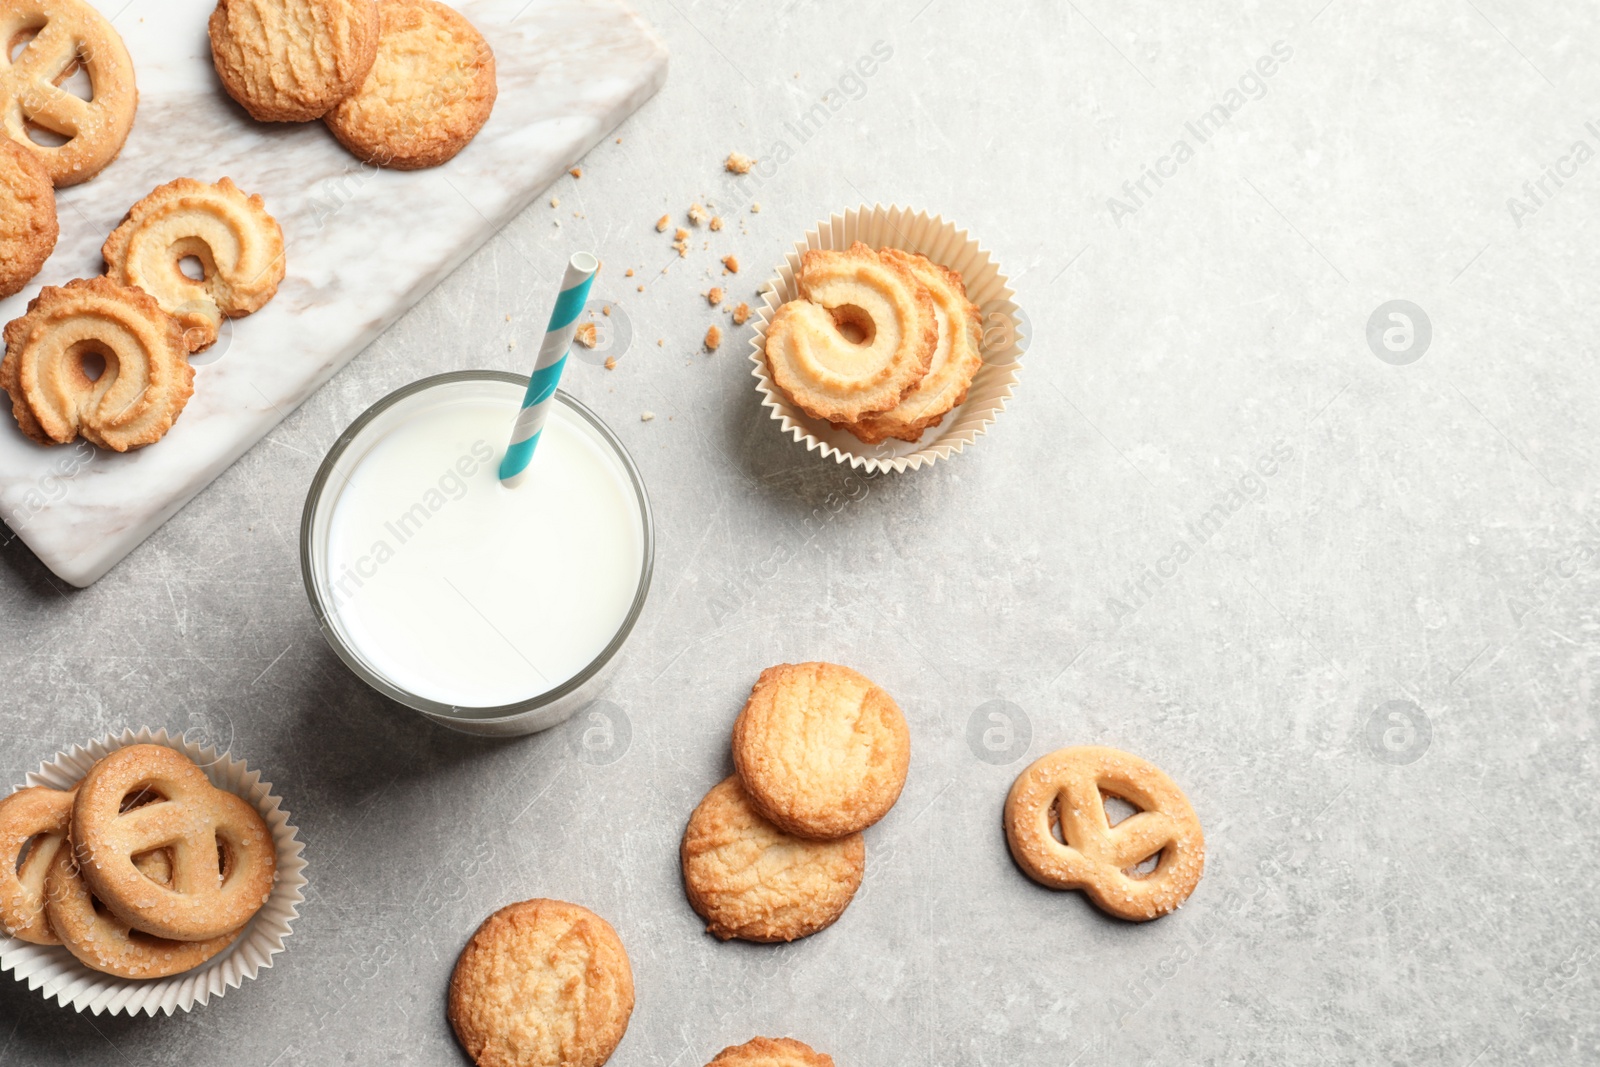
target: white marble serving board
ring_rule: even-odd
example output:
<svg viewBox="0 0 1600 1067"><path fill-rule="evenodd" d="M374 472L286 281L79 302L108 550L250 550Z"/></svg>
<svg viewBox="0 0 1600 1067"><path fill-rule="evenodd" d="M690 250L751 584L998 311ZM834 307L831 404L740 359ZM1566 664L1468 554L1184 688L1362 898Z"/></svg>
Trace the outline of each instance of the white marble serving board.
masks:
<svg viewBox="0 0 1600 1067"><path fill-rule="evenodd" d="M0 408L0 516L55 574L78 587L94 582L198 493L661 86L668 68L666 47L642 20L616 0L454 0L484 34L496 54L499 97L490 121L464 152L440 168L408 173L362 168L320 124L257 125L222 92L212 68L205 27L212 0L98 0L125 39L135 64L141 100L135 127L119 159L92 182L57 193L62 238L42 273L24 292L0 303L0 323L18 317L40 286L101 273L100 245L128 208L158 184L183 175L212 181L225 175L264 200L286 233L287 275L273 303L233 325L226 353L213 361L199 356L195 393L172 432L156 445L124 455L93 449L83 443L46 449L29 442Z"/></svg>

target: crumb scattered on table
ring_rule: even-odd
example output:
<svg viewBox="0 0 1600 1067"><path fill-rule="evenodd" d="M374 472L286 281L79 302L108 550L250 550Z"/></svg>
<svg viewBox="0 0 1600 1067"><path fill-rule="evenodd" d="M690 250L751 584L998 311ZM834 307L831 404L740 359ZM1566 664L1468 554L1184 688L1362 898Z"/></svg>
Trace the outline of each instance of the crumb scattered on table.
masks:
<svg viewBox="0 0 1600 1067"><path fill-rule="evenodd" d="M628 268L625 272L625 277L633 277L635 272L633 268Z"/></svg>
<svg viewBox="0 0 1600 1067"><path fill-rule="evenodd" d="M725 162L725 167L728 172L739 174L748 174L757 160L736 151L730 153Z"/></svg>
<svg viewBox="0 0 1600 1067"><path fill-rule="evenodd" d="M724 297L724 291L719 287L712 287L707 294L707 298L709 303L714 306L720 304Z"/></svg>
<svg viewBox="0 0 1600 1067"><path fill-rule="evenodd" d="M689 232L686 228L681 228L676 229L674 235L675 239L679 241L685 241L689 236Z"/></svg>
<svg viewBox="0 0 1600 1067"><path fill-rule="evenodd" d="M594 348L598 342L597 328L593 322L585 322L578 327L574 336L575 341L587 348Z"/></svg>
<svg viewBox="0 0 1600 1067"><path fill-rule="evenodd" d="M577 167L575 166L569 170L569 174L576 179L582 178L583 174L581 167Z"/></svg>
<svg viewBox="0 0 1600 1067"><path fill-rule="evenodd" d="M637 292L644 292L646 287L642 284L637 286Z"/></svg>
<svg viewBox="0 0 1600 1067"><path fill-rule="evenodd" d="M739 264L737 258L731 254L721 259L726 272L731 273L738 273L739 269Z"/></svg>
<svg viewBox="0 0 1600 1067"><path fill-rule="evenodd" d="M705 347L708 352L713 352L720 346L722 339L722 332L719 326L713 324L708 329L704 339L704 343Z"/></svg>
<svg viewBox="0 0 1600 1067"><path fill-rule="evenodd" d="M707 218L705 210L699 203L693 203L688 210L687 216L692 225L698 226L704 222Z"/></svg>
<svg viewBox="0 0 1600 1067"><path fill-rule="evenodd" d="M732 320L735 325L744 325L748 320L751 314L751 309L747 303L741 302L733 309Z"/></svg>
<svg viewBox="0 0 1600 1067"><path fill-rule="evenodd" d="M558 208L560 205L560 201L558 197L552 196L549 201L551 208Z"/></svg>
<svg viewBox="0 0 1600 1067"><path fill-rule="evenodd" d="M605 369L610 370L614 370L617 365L617 359L614 355L606 358L604 365Z"/></svg>
<svg viewBox="0 0 1600 1067"><path fill-rule="evenodd" d="M642 412L640 417L642 422L652 421L655 417L653 412L647 410Z"/></svg>
<svg viewBox="0 0 1600 1067"><path fill-rule="evenodd" d="M723 229L724 223L723 218L720 215L712 217L709 224L709 228L713 231L719 231Z"/></svg>
<svg viewBox="0 0 1600 1067"><path fill-rule="evenodd" d="M611 313L611 309L610 305L607 305L602 308L602 314L609 317Z"/></svg>
<svg viewBox="0 0 1600 1067"><path fill-rule="evenodd" d="M663 232L670 226L670 216L665 214L657 221L656 228L658 232Z"/></svg>
<svg viewBox="0 0 1600 1067"><path fill-rule="evenodd" d="M762 210L760 202L752 202L750 209L751 213L758 213Z"/></svg>

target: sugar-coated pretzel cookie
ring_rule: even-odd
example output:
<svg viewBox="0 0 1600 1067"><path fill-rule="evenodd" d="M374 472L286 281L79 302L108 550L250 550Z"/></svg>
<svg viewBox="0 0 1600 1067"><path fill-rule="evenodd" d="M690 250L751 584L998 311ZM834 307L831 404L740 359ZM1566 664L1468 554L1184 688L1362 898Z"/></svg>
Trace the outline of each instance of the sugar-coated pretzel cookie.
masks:
<svg viewBox="0 0 1600 1067"><path fill-rule="evenodd" d="M108 277L120 285L137 286L156 298L163 310L177 318L184 331L188 351L201 351L215 342L222 317L239 318L258 310L274 296L285 272L284 243L281 229L258 195L246 195L226 176L213 185L183 177L162 185L134 205L101 247ZM191 280L180 268L180 260L192 256L200 261L203 277Z"/></svg>
<svg viewBox="0 0 1600 1067"><path fill-rule="evenodd" d="M600 1067L607 1062L625 1035L635 1000L631 966L621 940L608 922L583 907L554 900L536 899L506 906L485 920L462 951L449 982L448 1016L458 1040L479 1067Z"/></svg>
<svg viewBox="0 0 1600 1067"><path fill-rule="evenodd" d="M138 99L133 64L120 35L100 13L82 0L0 0L0 123L6 136L42 160L56 187L75 185L94 177L118 155L133 124ZM81 67L92 86L87 101L62 87L63 81ZM68 139L59 146L38 145L29 135L29 126L46 129ZM26 47L12 60L12 50L26 40Z"/></svg>
<svg viewBox="0 0 1600 1067"><path fill-rule="evenodd" d="M796 1039L756 1037L744 1044L723 1049L706 1067L835 1067L832 1057L818 1052Z"/></svg>
<svg viewBox="0 0 1600 1067"><path fill-rule="evenodd" d="M933 299L903 266L881 257L865 243L857 242L847 251L812 249L803 254L797 281L800 297L778 308L767 332L766 356L774 381L794 403L812 417L844 423L858 422L863 416L892 409L928 373L940 332ZM859 342L844 333L847 329L859 335Z"/></svg>
<svg viewBox="0 0 1600 1067"><path fill-rule="evenodd" d="M873 825L891 810L904 787L910 760L910 732L902 712L887 692L857 671L831 663L782 664L763 671L733 728L733 762L756 810L785 832L806 838L827 839L846 836Z"/></svg>
<svg viewBox="0 0 1600 1067"><path fill-rule="evenodd" d="M53 185L43 163L33 154L7 138L0 136L0 299L14 295L36 276L54 249L59 233Z"/></svg>
<svg viewBox="0 0 1600 1067"><path fill-rule="evenodd" d="M4 328L5 354L0 363L0 388L10 395L17 423L26 435L42 444L65 444L81 436L95 445L120 452L154 443L166 434L192 395L194 371L189 363L182 328L147 292L102 277L76 280L63 287L45 286L29 305L26 314ZM91 360L102 364L97 378L90 370Z"/></svg>
<svg viewBox="0 0 1600 1067"><path fill-rule="evenodd" d="M323 118L340 143L364 162L393 169L414 170L443 164L464 149L488 120L497 96L495 55L480 33L465 17L435 0L385 0L379 5L381 28L377 57L362 85Z"/></svg>
<svg viewBox="0 0 1600 1067"><path fill-rule="evenodd" d="M51 863L66 841L74 793L41 787L29 787L18 790L0 801L0 931L32 944L59 945L61 940L52 931L45 915L45 881ZM25 845L30 847L19 867L18 861Z"/></svg>
<svg viewBox="0 0 1600 1067"><path fill-rule="evenodd" d="M952 408L964 401L973 378L982 365L981 317L979 309L968 300L961 274L933 263L921 254L910 254L894 249L882 249L879 257L904 267L932 297L938 326L938 340L926 375L890 410L868 415L844 427L866 444L876 444L890 437L915 442L929 427L938 425Z"/></svg>
<svg viewBox="0 0 1600 1067"><path fill-rule="evenodd" d="M51 928L71 954L89 968L123 978L146 979L165 977L188 971L223 951L237 939L243 927L205 941L180 941L154 937L135 929L98 906L83 878L70 848L59 850L50 866L46 883L46 910ZM170 857L160 850L136 857L136 867L154 886L170 885L173 871Z"/></svg>
<svg viewBox="0 0 1600 1067"><path fill-rule="evenodd" d="M1135 921L1154 919L1179 907L1195 888L1204 867L1204 842L1200 823L1186 796L1164 771L1139 757L1104 746L1063 748L1034 762L1016 779L1006 800L1004 822L1012 856L1030 878L1053 889L1082 889L1099 908L1122 918ZM1118 797L1140 810L1111 827L1104 805L1105 795ZM1134 869L1152 856L1160 856L1154 869L1145 875Z"/></svg>
<svg viewBox="0 0 1600 1067"><path fill-rule="evenodd" d="M758 813L736 775L715 786L696 808L689 821L679 850L686 891L692 907L707 923L707 931L723 940L735 938L759 942L791 941L817 932L833 924L846 910L864 876L865 841L860 833L829 841L804 840L782 832Z"/></svg>
<svg viewBox="0 0 1600 1067"><path fill-rule="evenodd" d="M219 0L207 24L214 64L225 91L259 122L302 122L320 118L358 87L369 72L375 58L379 33L379 14L374 0Z"/></svg>
<svg viewBox="0 0 1600 1067"><path fill-rule="evenodd" d="M238 929L258 911L270 894L276 871L276 850L266 823L254 807L237 795L214 787L205 774L186 755L162 745L140 744L117 749L95 764L80 783L73 813L71 835L83 877L92 893L116 916L131 927L162 938L202 942ZM137 870L133 857L159 849L171 850L173 873L171 887L158 885ZM121 812L124 799L141 792L159 799Z"/></svg>

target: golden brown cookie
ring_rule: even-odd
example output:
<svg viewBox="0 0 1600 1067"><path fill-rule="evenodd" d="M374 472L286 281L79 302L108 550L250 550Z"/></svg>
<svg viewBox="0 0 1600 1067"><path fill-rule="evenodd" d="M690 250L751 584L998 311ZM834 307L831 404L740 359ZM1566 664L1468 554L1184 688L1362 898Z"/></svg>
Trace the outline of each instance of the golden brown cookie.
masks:
<svg viewBox="0 0 1600 1067"><path fill-rule="evenodd" d="M764 1037L756 1037L742 1045L725 1048L706 1067L835 1067L831 1056L817 1052L801 1042L790 1038L773 1039Z"/></svg>
<svg viewBox="0 0 1600 1067"><path fill-rule="evenodd" d="M243 927L205 941L177 941L152 936L132 928L98 905L84 880L69 848L59 850L51 863L46 884L46 909L50 925L73 956L91 969L124 978L147 979L171 976L192 969L223 951L239 937ZM155 887L166 888L173 876L172 859L163 851L155 851L137 858L138 871Z"/></svg>
<svg viewBox="0 0 1600 1067"><path fill-rule="evenodd" d="M804 840L784 833L758 813L736 775L715 786L695 809L686 828L679 852L687 894L693 909L707 921L707 931L724 940L735 938L759 942L791 941L818 932L835 922L846 909L863 879L866 846L860 833L829 841Z"/></svg>
<svg viewBox="0 0 1600 1067"><path fill-rule="evenodd" d="M181 326L145 292L102 277L76 280L63 287L45 286L29 305L27 313L4 328L5 354L0 363L0 386L12 399L13 413L24 433L41 444L65 444L81 436L96 445L120 452L154 443L167 433L193 393L193 375Z"/></svg>
<svg viewBox="0 0 1600 1067"><path fill-rule="evenodd" d="M59 232L53 185L44 164L32 153L6 138L0 137L0 300L22 290L38 273L54 249Z"/></svg>
<svg viewBox="0 0 1600 1067"><path fill-rule="evenodd" d="M1013 858L1029 877L1051 888L1084 890L1099 908L1127 920L1142 921L1160 917L1181 905L1195 888L1204 867L1204 840L1199 820L1184 793L1159 767L1130 754L1106 747L1087 746L1062 749L1033 762L1015 781L1006 800L1004 823ZM1103 804L1106 796L1117 797L1140 810L1112 827ZM1136 869L1151 857L1159 857L1153 870L1141 872Z"/></svg>
<svg viewBox="0 0 1600 1067"><path fill-rule="evenodd" d="M485 40L466 18L435 0L384 0L380 5L381 29L377 58L360 88L327 114L324 122L345 147L364 162L403 171L437 166L454 157L473 139L489 118L497 93L494 55Z"/></svg>
<svg viewBox="0 0 1600 1067"><path fill-rule="evenodd" d="M634 1004L633 976L626 952L611 924L583 907L554 900L536 899L506 906L493 914L477 929L458 959L449 987L448 1014L457 1038L479 1067L598 1067L607 1062L624 1036Z"/></svg>
<svg viewBox="0 0 1600 1067"><path fill-rule="evenodd" d="M256 808L235 794L217 788L186 755L164 745L140 744L118 749L96 763L79 784L70 831L83 877L94 896L127 925L158 937L191 941L209 940L242 927L267 901L276 873L276 848L266 825ZM172 849L173 877L170 887L157 884L136 869L135 856L161 849ZM139 794L154 795L157 801L121 811L124 799Z"/></svg>
<svg viewBox="0 0 1600 1067"><path fill-rule="evenodd" d="M940 333L932 297L902 265L882 258L865 243L857 242L847 251L813 249L804 253L797 281L800 297L780 306L767 332L766 357L774 381L794 403L812 417L843 423L859 421L863 416L892 409L928 372Z"/></svg>
<svg viewBox="0 0 1600 1067"><path fill-rule="evenodd" d="M968 300L961 275L931 262L925 256L908 254L895 249L880 250L880 257L904 267L932 297L938 324L938 339L927 374L890 410L865 416L855 423L843 426L866 444L876 444L890 437L916 442L928 427L939 425L945 414L964 400L973 377L982 366L980 310Z"/></svg>
<svg viewBox="0 0 1600 1067"><path fill-rule="evenodd" d="M736 767L756 809L786 833L814 839L830 839L855 833L876 823L893 807L904 785L910 761L910 730L898 706L884 690L856 671L835 664L814 662L770 667L761 674L733 729L733 754Z"/></svg>
<svg viewBox="0 0 1600 1067"><path fill-rule="evenodd" d="M61 940L52 932L45 915L45 882L52 860L66 841L74 793L41 787L30 787L17 790L0 802L0 932L34 944L59 945ZM28 853L18 864L25 845Z"/></svg>
<svg viewBox="0 0 1600 1067"><path fill-rule="evenodd" d="M0 0L0 82L0 125L9 139L35 155L44 165L56 187L75 185L93 178L119 154L133 123L138 100L133 65L120 35L102 15L82 0ZM61 86L80 67L90 82L90 99L83 99ZM29 135L30 127L45 129L67 139L57 147L38 144ZM12 60L11 51L26 40L26 47Z"/></svg>
<svg viewBox="0 0 1600 1067"><path fill-rule="evenodd" d="M256 120L266 122L302 122L320 118L363 83L374 62L379 34L379 14L374 0L219 0L208 23L214 66L225 89Z"/></svg>
<svg viewBox="0 0 1600 1067"><path fill-rule="evenodd" d="M185 333L187 349L195 353L212 345L223 317L240 318L260 309L274 296L285 272L284 243L281 229L258 195L247 196L226 176L213 185L182 177L159 187L133 206L102 246L107 276L120 285L136 286L155 297L163 310L177 318ZM185 275L178 264L187 256L199 259L203 275L198 281Z"/></svg>

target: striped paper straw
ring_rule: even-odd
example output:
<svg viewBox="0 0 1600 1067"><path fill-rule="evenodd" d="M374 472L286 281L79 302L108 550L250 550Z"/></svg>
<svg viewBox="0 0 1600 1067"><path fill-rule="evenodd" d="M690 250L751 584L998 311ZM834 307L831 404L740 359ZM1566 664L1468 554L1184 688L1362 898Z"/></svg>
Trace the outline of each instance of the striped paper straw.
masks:
<svg viewBox="0 0 1600 1067"><path fill-rule="evenodd" d="M595 255L580 251L572 256L567 266L560 294L553 310L508 448L499 470L499 478L507 487L516 487L524 481L541 432L547 419L577 326L577 317L585 305L593 277L599 265Z"/></svg>

